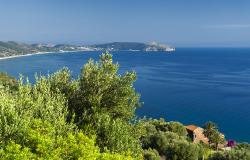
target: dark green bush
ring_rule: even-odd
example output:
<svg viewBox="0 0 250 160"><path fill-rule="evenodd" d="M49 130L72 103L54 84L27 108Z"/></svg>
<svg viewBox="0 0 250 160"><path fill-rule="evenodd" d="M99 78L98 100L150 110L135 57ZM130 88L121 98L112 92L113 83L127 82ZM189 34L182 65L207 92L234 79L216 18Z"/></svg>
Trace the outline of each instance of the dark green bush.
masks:
<svg viewBox="0 0 250 160"><path fill-rule="evenodd" d="M150 149L144 150L144 160L160 160L161 156L160 158L158 151L154 149L148 148Z"/></svg>
<svg viewBox="0 0 250 160"><path fill-rule="evenodd" d="M17 80L13 77L12 77L5 73L1 72L0 73L0 88L3 87L8 87L12 90L16 90L18 86L18 84Z"/></svg>

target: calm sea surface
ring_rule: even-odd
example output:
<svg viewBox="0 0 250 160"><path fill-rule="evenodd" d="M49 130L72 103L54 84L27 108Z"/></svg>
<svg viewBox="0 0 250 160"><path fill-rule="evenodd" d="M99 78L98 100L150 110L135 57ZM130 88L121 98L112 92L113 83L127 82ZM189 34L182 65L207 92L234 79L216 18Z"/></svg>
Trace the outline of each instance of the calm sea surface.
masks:
<svg viewBox="0 0 250 160"><path fill-rule="evenodd" d="M114 61L118 61L121 67L120 72L122 73L127 70L135 70L138 75L138 79L135 84L137 91L141 93L144 104L137 112L138 116L144 116L157 118L162 117L168 120L178 120L185 124L191 124L202 125L209 120L216 122L221 129L225 134L227 138L250 142L250 49L228 49L220 48L208 49L204 48L198 49L178 49L172 54L167 54L163 52L113 52ZM64 66L66 66L72 70L75 77L79 73L82 66L89 58L98 59L100 52L80 52L76 53L57 53L16 58L12 59L0 60L0 71L8 72L12 76L18 77L20 73L29 77L32 82L34 79L33 75L36 73L45 75L53 72Z"/></svg>

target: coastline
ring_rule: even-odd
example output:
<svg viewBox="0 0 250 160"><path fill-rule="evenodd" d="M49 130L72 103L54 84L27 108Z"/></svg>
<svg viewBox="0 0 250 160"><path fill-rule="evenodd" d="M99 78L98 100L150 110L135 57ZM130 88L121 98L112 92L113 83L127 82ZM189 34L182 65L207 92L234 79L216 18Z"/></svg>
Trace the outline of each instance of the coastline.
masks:
<svg viewBox="0 0 250 160"><path fill-rule="evenodd" d="M8 56L4 57L0 57L0 60L4 60L9 59L23 57L37 55L47 54L54 53L65 53L69 52L67 53L74 52L90 52L95 50L76 50L74 51L55 51L43 52L29 53L21 55ZM123 50L125 51L129 51L136 52L141 50ZM168 52L172 52L176 50L172 50L170 51L165 51ZM144 51L147 52L149 51ZM121 51L123 51L122 49ZM151 52L153 52L152 50Z"/></svg>
<svg viewBox="0 0 250 160"><path fill-rule="evenodd" d="M45 54L54 53L56 52L38 52L36 53L32 53L21 55L17 55L4 57L0 57L0 60L10 59L14 58L23 57L35 55Z"/></svg>
<svg viewBox="0 0 250 160"><path fill-rule="evenodd" d="M36 55L40 55L54 53L58 53L73 52L80 52L83 50L79 50L75 51L60 51L46 52L42 52L30 53L21 55L17 55L4 57L0 57L0 60L10 59L22 57L31 56Z"/></svg>

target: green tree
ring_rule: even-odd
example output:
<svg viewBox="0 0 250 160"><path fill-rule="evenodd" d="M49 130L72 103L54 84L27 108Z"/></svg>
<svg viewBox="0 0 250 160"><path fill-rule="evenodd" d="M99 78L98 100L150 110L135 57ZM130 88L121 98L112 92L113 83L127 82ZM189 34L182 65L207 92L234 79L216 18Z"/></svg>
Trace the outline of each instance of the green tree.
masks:
<svg viewBox="0 0 250 160"><path fill-rule="evenodd" d="M123 75L118 74L119 65L113 63L112 57L109 53L105 53L100 56L100 60L97 62L90 60L84 66L78 79L74 81L71 77L71 72L66 68L65 68L49 76L48 80L54 93L59 90L67 99L69 113L67 117L69 122L73 120L77 126L87 134L97 134L97 143L103 152L106 148L112 152L116 152L120 153L125 152L131 152L134 156L138 156L142 153L141 146L138 134L135 131L135 126L131 122L135 116L135 109L140 106L139 95L134 89L133 84L136 79L136 75L135 72L127 72Z"/></svg>
<svg viewBox="0 0 250 160"><path fill-rule="evenodd" d="M158 151L154 149L148 148L150 149L144 150L144 160L160 160L161 156L160 158Z"/></svg>
<svg viewBox="0 0 250 160"><path fill-rule="evenodd" d="M173 122L168 122L166 125L166 130L172 132L173 132L179 135L180 136L185 136L187 135L187 131L184 125L179 122L177 122L171 121Z"/></svg>
<svg viewBox="0 0 250 160"><path fill-rule="evenodd" d="M121 119L112 119L110 116L106 115L99 115L101 116L99 120L100 120L99 126L97 128L97 143L98 145L101 149L101 151L105 151L105 149L107 149L112 152L119 153L129 153L134 157L139 157L143 154L142 153L141 143L139 139L140 136L139 129L134 125L127 123Z"/></svg>
<svg viewBox="0 0 250 160"><path fill-rule="evenodd" d="M47 77L36 77L36 82L32 86L28 81L24 82L21 78L16 91L12 92L9 87L0 88L0 159L83 159L95 159L106 160L111 159L115 160L126 159L134 159L133 151L140 153L139 151L132 147L135 141L139 150L141 149L140 146L139 139L135 137L133 133L135 128L127 122L121 119L114 119L110 120L109 125L104 125L110 127L112 131L111 133L106 130L106 137L110 138L106 146L102 146L101 153L99 146L96 146L96 137L94 134L86 136L84 131L80 130L72 121L67 121L69 113L68 110L68 106L67 95L60 91L60 89L70 89L73 93L77 85L74 80L70 80L68 85L63 85L67 83L62 78L67 74L65 69ZM103 147L107 148L114 145L113 151L104 150ZM119 151L117 146L121 146L123 151ZM125 153L115 153L113 152L124 152ZM107 137L110 133L111 137Z"/></svg>
<svg viewBox="0 0 250 160"><path fill-rule="evenodd" d="M74 120L79 126L88 124L89 121L93 122L93 118L92 115L104 113L109 115L113 119L122 119L128 122L135 117L135 112L136 108L140 106L139 100L140 96L135 90L132 84L136 81L136 76L135 72L127 72L122 75L118 74L119 65L113 63L112 57L109 53L105 53L100 56L100 60L98 62L94 62L91 58L83 67L79 76L79 79L73 81L70 71L66 68L59 71L54 74L49 76L50 83L53 90L59 90L62 94L66 96L68 101L68 108L70 113L69 117L74 118Z"/></svg>
<svg viewBox="0 0 250 160"><path fill-rule="evenodd" d="M118 74L119 64L113 64L112 55L108 54L109 53L105 53L100 56L100 61L95 63L93 60L89 60L87 64L83 68L81 72L79 84L82 105L77 107L83 107L82 109L91 113L105 113L109 114L113 118L119 118L128 121L132 119L135 115L135 111L139 104L139 95L132 86L136 79L136 75L135 72L127 72L123 75Z"/></svg>
<svg viewBox="0 0 250 160"><path fill-rule="evenodd" d="M206 123L205 122L204 128L203 126L204 129L203 133L206 137L210 137L215 131L216 129L217 131L217 127L216 124L210 121Z"/></svg>
<svg viewBox="0 0 250 160"><path fill-rule="evenodd" d="M213 132L211 136L209 138L211 142L215 144L216 151L217 149L218 151L218 146L219 144L223 144L225 142L224 135L223 135L218 131L214 131L216 132Z"/></svg>
<svg viewBox="0 0 250 160"><path fill-rule="evenodd" d="M18 86L18 84L17 80L13 77L12 77L5 73L1 72L0 73L0 89L2 85L2 87L8 87L12 90L16 90Z"/></svg>
<svg viewBox="0 0 250 160"><path fill-rule="evenodd" d="M210 121L208 122L204 125L204 129L203 134L207 137L209 141L209 143L210 147L212 143L216 145L215 146L216 150L218 150L218 145L224 142L225 141L224 137L225 136L221 134L218 129L217 125Z"/></svg>
<svg viewBox="0 0 250 160"><path fill-rule="evenodd" d="M176 133L181 136L186 136L187 134L187 132L185 126L179 122L171 121L172 122L167 122L162 118L158 119L160 120L154 119L145 119L142 121L144 124L148 124L149 127L149 125L154 126L154 127L157 131L161 131L166 132L168 131Z"/></svg>
<svg viewBox="0 0 250 160"><path fill-rule="evenodd" d="M235 148L236 149L245 149L250 151L250 144L245 142L241 143L238 143Z"/></svg>
<svg viewBox="0 0 250 160"><path fill-rule="evenodd" d="M245 149L233 149L230 151L223 151L217 152L211 155L208 160L250 160L250 151Z"/></svg>
<svg viewBox="0 0 250 160"><path fill-rule="evenodd" d="M157 119L151 119L147 120L150 121L148 122L154 125L158 132L159 131L164 131L162 132L168 131L168 130L166 126L167 126L167 121L166 123L165 119L161 118L159 120Z"/></svg>
<svg viewBox="0 0 250 160"><path fill-rule="evenodd" d="M197 160L202 157L199 157L200 154L199 153L200 149L198 145L184 141L177 140L169 145L168 146L165 152L165 156L167 157L167 160Z"/></svg>

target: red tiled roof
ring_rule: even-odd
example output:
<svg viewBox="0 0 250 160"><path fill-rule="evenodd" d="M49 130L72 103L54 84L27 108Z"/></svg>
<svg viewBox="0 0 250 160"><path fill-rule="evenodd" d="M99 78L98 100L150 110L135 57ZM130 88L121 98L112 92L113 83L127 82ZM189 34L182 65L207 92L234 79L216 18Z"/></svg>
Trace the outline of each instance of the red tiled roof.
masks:
<svg viewBox="0 0 250 160"><path fill-rule="evenodd" d="M189 131L193 131L199 127L194 125L189 125L185 127L187 128L185 129L191 130Z"/></svg>

